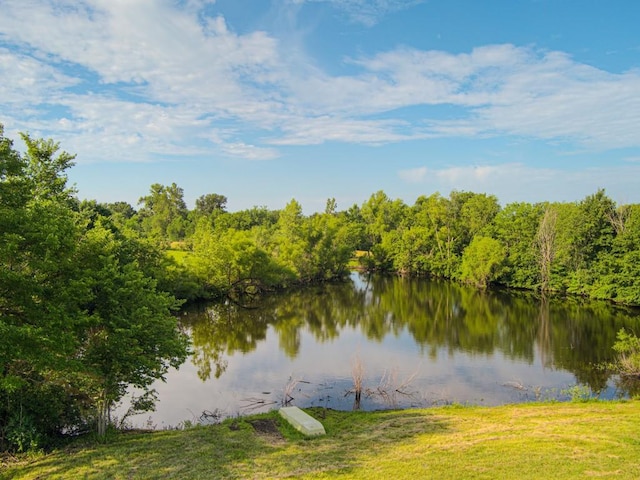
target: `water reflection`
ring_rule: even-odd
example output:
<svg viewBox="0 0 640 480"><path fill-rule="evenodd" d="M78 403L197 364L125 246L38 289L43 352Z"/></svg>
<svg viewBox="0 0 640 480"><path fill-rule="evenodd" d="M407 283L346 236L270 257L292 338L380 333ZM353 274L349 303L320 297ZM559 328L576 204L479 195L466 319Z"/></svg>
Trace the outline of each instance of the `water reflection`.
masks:
<svg viewBox="0 0 640 480"><path fill-rule="evenodd" d="M492 404L533 399L571 385L582 384L607 397L625 393L625 385L616 385L599 365L612 359L616 332L622 327L637 331L640 323L637 311L615 308L605 303L577 299L539 298L531 294L499 291L480 291L449 282L354 274L349 283L325 285L264 298L259 308L247 310L232 304L205 305L186 312L181 320L191 333L194 352L192 361L197 377L189 365L171 374L166 385L160 387L161 409L180 408L175 390L203 391L203 404L189 408L211 410L218 401L233 414L242 409L242 400L269 397L270 404L285 396L287 382L295 382L295 391L288 392L300 406L323 403L334 408L350 408L354 400L344 396L353 386L351 375L354 358L358 357L363 364L371 400L361 402L364 408L378 408L383 396L374 393L411 378L411 394L399 406L450 401ZM211 394L212 385L217 387L215 395Z"/></svg>

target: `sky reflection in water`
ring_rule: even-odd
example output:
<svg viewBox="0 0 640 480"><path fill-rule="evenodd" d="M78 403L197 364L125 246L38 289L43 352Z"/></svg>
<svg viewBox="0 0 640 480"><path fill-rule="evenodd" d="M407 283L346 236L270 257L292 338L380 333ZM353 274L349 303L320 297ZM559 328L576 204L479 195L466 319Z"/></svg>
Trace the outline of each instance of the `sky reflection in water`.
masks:
<svg viewBox="0 0 640 480"><path fill-rule="evenodd" d="M148 420L158 428L175 426L186 419L196 423L204 411L217 412L227 416L264 411L281 405L288 392L293 398L291 404L303 407L315 405L338 409L354 408L352 369L356 361L364 367L362 409L422 406L454 402L489 405L562 397L562 390L581 384L607 398L628 393L596 365L611 360L616 332L623 327L637 330L640 323L638 312L615 308L603 303L580 300L541 299L529 294L509 294L497 291L481 292L452 283L352 274L351 282L302 290L263 299L258 309L244 310L231 305L208 305L185 313L182 320L192 333L195 355L178 370L169 372L166 383L154 385L160 397L156 412L133 417L133 424L143 426ZM296 387L289 391L292 380Z"/></svg>

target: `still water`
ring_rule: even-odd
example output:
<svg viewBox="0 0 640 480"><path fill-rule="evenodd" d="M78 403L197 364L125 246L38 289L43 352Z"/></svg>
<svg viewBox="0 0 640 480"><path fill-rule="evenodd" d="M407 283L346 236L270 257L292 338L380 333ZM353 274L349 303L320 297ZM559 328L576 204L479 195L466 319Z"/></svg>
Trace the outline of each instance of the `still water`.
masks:
<svg viewBox="0 0 640 480"><path fill-rule="evenodd" d="M181 322L192 338L194 355L179 369L169 372L166 383L155 384L159 399L156 412L132 417L133 425L169 428L186 420L195 422L270 410L284 404L345 409L405 408L454 402L487 405L550 399L565 399L576 392L610 398L629 395L627 388L599 366L613 359L612 346L619 328L640 332L640 312L580 299L540 298L532 294L497 291L480 291L449 282L353 274L349 281L264 297L255 308L247 309L231 304L209 304L183 312ZM354 400L354 376L361 379L361 402Z"/></svg>

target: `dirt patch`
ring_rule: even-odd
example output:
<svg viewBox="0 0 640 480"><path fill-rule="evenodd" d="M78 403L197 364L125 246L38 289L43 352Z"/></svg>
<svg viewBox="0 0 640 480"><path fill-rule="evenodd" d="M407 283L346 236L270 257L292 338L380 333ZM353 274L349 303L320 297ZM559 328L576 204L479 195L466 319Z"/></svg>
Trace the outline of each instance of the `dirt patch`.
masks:
<svg viewBox="0 0 640 480"><path fill-rule="evenodd" d="M285 440L279 429L276 421L272 419L254 419L249 422L257 433L261 436L269 439L273 443L280 443L285 441Z"/></svg>

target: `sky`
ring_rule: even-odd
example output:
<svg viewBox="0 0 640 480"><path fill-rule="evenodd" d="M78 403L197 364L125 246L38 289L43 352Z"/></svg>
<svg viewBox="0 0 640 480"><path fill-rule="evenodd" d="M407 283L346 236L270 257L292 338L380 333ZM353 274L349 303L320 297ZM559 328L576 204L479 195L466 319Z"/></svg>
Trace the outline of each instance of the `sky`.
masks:
<svg viewBox="0 0 640 480"><path fill-rule="evenodd" d="M0 0L0 122L19 150L24 149L17 132L56 140L62 150L78 155L68 174L80 197L104 202L127 201L135 207L153 183L181 186L190 209L199 196L211 193L226 195L230 212L259 205L278 210L295 197L306 213L324 210L328 198L336 198L339 211L362 203L379 190L410 205L421 195L448 194L453 190L494 194L503 205L518 201L578 201L602 188L619 204L640 203L640 1L633 0Z"/></svg>

